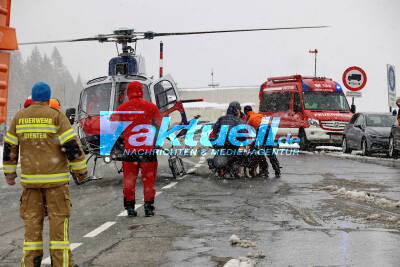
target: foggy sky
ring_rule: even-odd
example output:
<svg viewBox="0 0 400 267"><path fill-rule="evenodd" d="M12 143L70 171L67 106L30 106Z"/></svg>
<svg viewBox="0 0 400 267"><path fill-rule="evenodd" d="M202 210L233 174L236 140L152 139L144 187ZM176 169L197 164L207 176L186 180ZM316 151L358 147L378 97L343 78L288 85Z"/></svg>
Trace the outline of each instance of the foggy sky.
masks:
<svg viewBox="0 0 400 267"><path fill-rule="evenodd" d="M111 33L115 28L128 27L141 31L167 32L292 26L331 25L326 29L247 33L238 33L202 36L172 37L138 42L138 52L146 58L148 75L158 75L158 46L161 39L165 45L164 65L167 73L171 73L181 87L204 86L210 82L210 71L214 68L215 80L224 85L260 85L267 77L297 74L312 75L314 68L314 58L307 50L317 48L320 52L318 56L317 75L330 77L341 83L342 72L348 67L356 65L362 67L368 75L368 81L361 99L355 99L359 110L387 111L387 95L386 64L394 64L397 68L397 89L400 85L400 52L399 22L400 0L336 0L332 1L320 0L291 1L287 0L256 0L252 1L222 0L203 0L199 1L185 0L63 0L13 0L11 25L16 28L19 42L87 37L102 33ZM109 58L116 56L115 44L102 44L94 42L57 45L68 67L75 76L79 73L84 80L106 75ZM55 45L41 45L40 50L49 54ZM24 56L28 55L32 47L21 46L20 50Z"/></svg>

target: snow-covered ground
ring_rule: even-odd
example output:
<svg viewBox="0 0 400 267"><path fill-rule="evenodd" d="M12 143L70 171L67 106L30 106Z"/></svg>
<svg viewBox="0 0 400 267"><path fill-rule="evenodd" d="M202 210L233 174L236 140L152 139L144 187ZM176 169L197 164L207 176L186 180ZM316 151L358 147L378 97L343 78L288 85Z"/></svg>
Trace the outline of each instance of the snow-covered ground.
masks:
<svg viewBox="0 0 400 267"><path fill-rule="evenodd" d="M321 153L325 153L332 156L350 159L372 160L376 160L390 162L400 162L400 160L398 159L383 157L383 156L378 154L375 156L362 156L360 151L359 153L356 152L351 153L353 154L347 154L340 152L326 152L322 151Z"/></svg>
<svg viewBox="0 0 400 267"><path fill-rule="evenodd" d="M338 151L342 151L342 148L341 147L331 146L317 146L316 149L319 150L327 150Z"/></svg>
<svg viewBox="0 0 400 267"><path fill-rule="evenodd" d="M259 89L259 86L222 86L220 87L207 87L189 88L184 88L180 89L180 91L185 92L196 92L213 91L230 90L240 90Z"/></svg>

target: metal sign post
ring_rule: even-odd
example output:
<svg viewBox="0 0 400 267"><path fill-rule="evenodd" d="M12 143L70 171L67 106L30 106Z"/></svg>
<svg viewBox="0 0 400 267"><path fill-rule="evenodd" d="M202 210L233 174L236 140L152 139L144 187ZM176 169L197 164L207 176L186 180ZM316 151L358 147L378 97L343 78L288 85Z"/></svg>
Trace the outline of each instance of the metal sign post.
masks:
<svg viewBox="0 0 400 267"><path fill-rule="evenodd" d="M309 50L309 53L314 54L314 77L316 77L317 60L317 58L318 50L316 49L312 50Z"/></svg>

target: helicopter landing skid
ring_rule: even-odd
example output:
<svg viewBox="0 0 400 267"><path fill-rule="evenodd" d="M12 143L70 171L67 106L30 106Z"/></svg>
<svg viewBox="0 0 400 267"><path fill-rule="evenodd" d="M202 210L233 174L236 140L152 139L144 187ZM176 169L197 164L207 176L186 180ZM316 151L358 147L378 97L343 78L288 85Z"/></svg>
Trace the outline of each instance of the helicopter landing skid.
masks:
<svg viewBox="0 0 400 267"><path fill-rule="evenodd" d="M94 160L94 164L93 167L91 171L91 176L90 174L89 179L91 181L104 179L101 177L96 177L95 173L97 164L97 159L100 158L102 158L95 154L91 154L93 155L90 155L86 162L88 163L93 156Z"/></svg>
<svg viewBox="0 0 400 267"><path fill-rule="evenodd" d="M114 161L114 166L117 171L118 174L123 173L123 169L121 165L121 168L118 167L116 161Z"/></svg>
<svg viewBox="0 0 400 267"><path fill-rule="evenodd" d="M90 176L89 177L90 182L91 181L98 180L102 180L103 178L102 177Z"/></svg>

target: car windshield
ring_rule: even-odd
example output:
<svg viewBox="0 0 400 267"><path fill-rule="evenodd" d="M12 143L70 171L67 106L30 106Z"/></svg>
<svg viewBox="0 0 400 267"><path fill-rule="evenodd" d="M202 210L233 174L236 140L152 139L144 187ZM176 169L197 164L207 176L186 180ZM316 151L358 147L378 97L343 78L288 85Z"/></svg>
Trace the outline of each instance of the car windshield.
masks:
<svg viewBox="0 0 400 267"><path fill-rule="evenodd" d="M290 92L274 92L270 93L265 93L260 103L260 106L259 111L262 112L285 112L289 111L290 101Z"/></svg>
<svg viewBox="0 0 400 267"><path fill-rule="evenodd" d="M391 127L394 123L395 117L391 115L384 115L374 114L370 114L366 116L366 125L370 127Z"/></svg>
<svg viewBox="0 0 400 267"><path fill-rule="evenodd" d="M109 106L111 94L112 83L104 83L102 84L98 84L87 88L83 91L81 99L81 106L82 110L90 115L95 115L100 114L100 111L109 111Z"/></svg>
<svg viewBox="0 0 400 267"><path fill-rule="evenodd" d="M344 111L348 111L350 110L349 106L345 97L342 93L337 93L317 92L303 92L304 102L304 108L307 110L321 110Z"/></svg>
<svg viewBox="0 0 400 267"><path fill-rule="evenodd" d="M116 88L116 95L114 103L114 109L115 109L120 105L125 102L128 101L127 90L126 91L128 84L131 82L124 82L120 83L117 83ZM148 87L146 84L142 84L143 86L143 98L148 101L151 101L149 93Z"/></svg>

